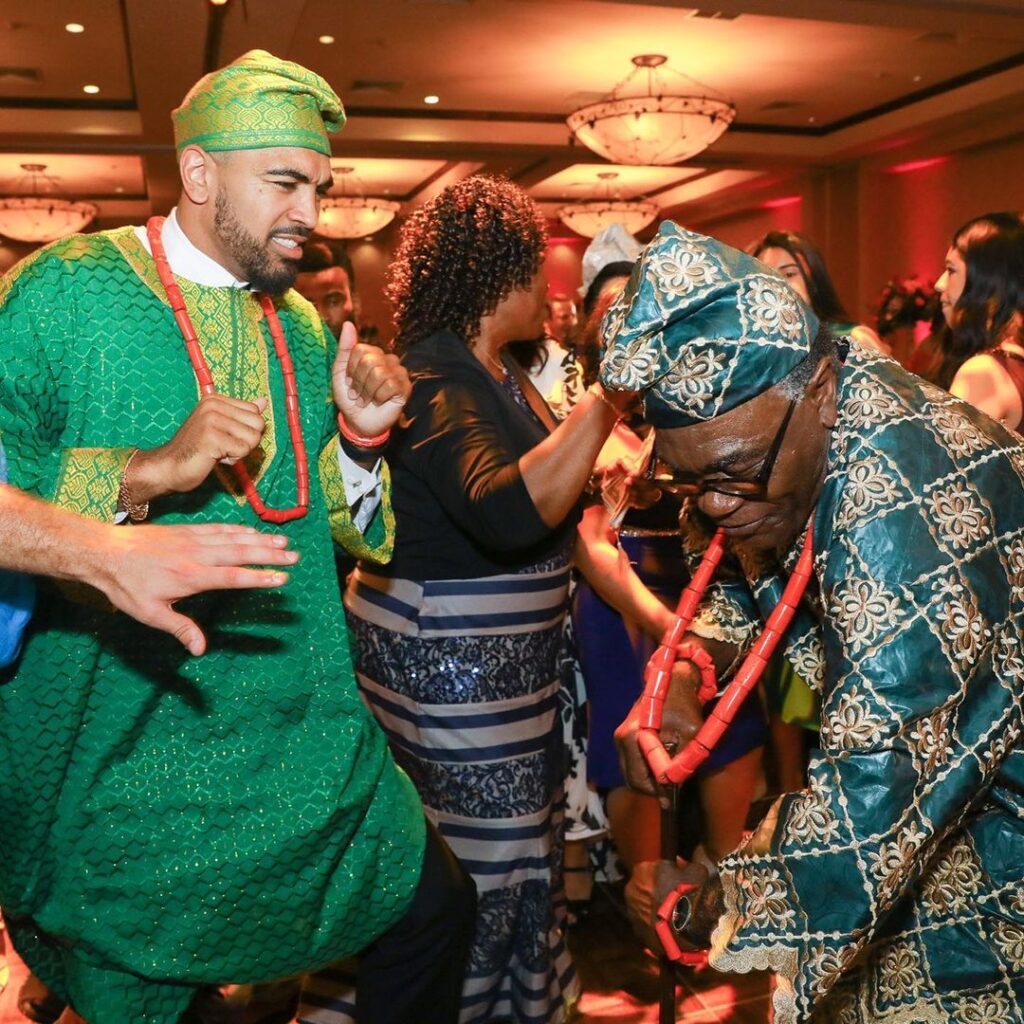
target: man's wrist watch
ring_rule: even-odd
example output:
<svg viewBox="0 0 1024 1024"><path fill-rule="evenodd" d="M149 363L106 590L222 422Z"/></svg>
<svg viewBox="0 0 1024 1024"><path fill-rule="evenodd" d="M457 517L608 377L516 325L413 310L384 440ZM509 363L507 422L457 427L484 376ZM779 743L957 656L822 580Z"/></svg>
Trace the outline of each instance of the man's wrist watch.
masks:
<svg viewBox="0 0 1024 1024"><path fill-rule="evenodd" d="M684 894L679 894L671 913L669 920L670 927L677 938L684 935L685 929L692 916L692 905L690 899ZM694 887L688 886L687 891Z"/></svg>
<svg viewBox="0 0 1024 1024"><path fill-rule="evenodd" d="M126 461L122 475L118 493L117 506L119 510L124 512L130 522L137 523L147 519L149 512L149 502L139 503L133 501L128 480L128 470L139 451L137 447L131 453Z"/></svg>

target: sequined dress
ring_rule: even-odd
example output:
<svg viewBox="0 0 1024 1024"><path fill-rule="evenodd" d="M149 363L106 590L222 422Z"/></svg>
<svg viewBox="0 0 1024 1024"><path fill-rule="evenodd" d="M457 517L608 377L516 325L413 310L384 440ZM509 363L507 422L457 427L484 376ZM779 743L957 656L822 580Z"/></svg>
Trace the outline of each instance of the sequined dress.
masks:
<svg viewBox="0 0 1024 1024"><path fill-rule="evenodd" d="M283 528L303 556L282 591L219 592L182 603L209 632L210 651L192 660L174 639L141 626L89 595L48 584L20 661L0 685L0 768L9 797L0 806L0 905L19 952L41 978L93 1024L176 1022L200 983L269 980L321 965L360 949L402 916L416 887L425 839L422 812L416 792L388 754L385 738L357 695L333 564L332 535L364 558L387 558L394 532L387 498L364 536L351 525L336 454L326 341L313 307L290 291L276 301L297 374L303 434L310 454L310 507L307 516ZM197 382L151 261L133 228L62 239L18 266L0 285L0 425L13 483L83 514L112 519L121 475L132 446L154 447L167 441L198 400ZM268 429L249 466L270 507L294 504L296 486L281 374L255 296L245 289L205 287L178 279L219 390L249 400L270 394ZM226 474L216 474L194 491L153 502L159 521L260 523Z"/></svg>

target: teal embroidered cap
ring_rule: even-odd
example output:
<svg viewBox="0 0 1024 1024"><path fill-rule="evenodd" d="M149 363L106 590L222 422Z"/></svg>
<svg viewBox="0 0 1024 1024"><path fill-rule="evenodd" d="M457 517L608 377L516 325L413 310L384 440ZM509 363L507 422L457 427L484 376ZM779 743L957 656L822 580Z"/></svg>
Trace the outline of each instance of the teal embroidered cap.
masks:
<svg viewBox="0 0 1024 1024"><path fill-rule="evenodd" d="M666 220L640 258L623 293L610 308L601 326L606 348L600 371L601 382L610 388L643 392L647 419L655 426L675 428L714 418L760 394L778 382L807 355L819 324L814 314L775 271L745 253Z"/></svg>

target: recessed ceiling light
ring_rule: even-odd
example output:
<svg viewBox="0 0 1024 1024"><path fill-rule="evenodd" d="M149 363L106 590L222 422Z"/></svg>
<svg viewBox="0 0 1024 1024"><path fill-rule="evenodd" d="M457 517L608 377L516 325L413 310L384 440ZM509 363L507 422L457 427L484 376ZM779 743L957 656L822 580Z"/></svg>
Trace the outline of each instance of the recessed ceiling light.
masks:
<svg viewBox="0 0 1024 1024"><path fill-rule="evenodd" d="M810 116L809 118L808 116L808 123L812 123L811 124L815 123L816 119L814 116Z"/></svg>
<svg viewBox="0 0 1024 1024"><path fill-rule="evenodd" d="M429 105L434 105L439 103L439 96L435 95L428 95L424 97L423 102Z"/></svg>
<svg viewBox="0 0 1024 1024"><path fill-rule="evenodd" d="M96 85L92 84L87 84L82 87L83 91L84 92L91 95L96 94L100 92L100 88Z"/></svg>
<svg viewBox="0 0 1024 1024"><path fill-rule="evenodd" d="M210 0L210 3L215 6L223 6L227 4L229 0Z"/></svg>
<svg viewBox="0 0 1024 1024"><path fill-rule="evenodd" d="M918 74L919 75L914 75L912 80L916 83L921 81L922 79L922 75Z"/></svg>
<svg viewBox="0 0 1024 1024"><path fill-rule="evenodd" d="M114 188L115 193L124 193L126 188L122 185L118 185Z"/></svg>
<svg viewBox="0 0 1024 1024"><path fill-rule="evenodd" d="M65 30L70 33L75 34L79 34L85 31L84 25L72 22L65 25Z"/></svg>
<svg viewBox="0 0 1024 1024"><path fill-rule="evenodd" d="M335 43L335 38L333 35L325 34L319 36L318 40L321 44L328 45Z"/></svg>

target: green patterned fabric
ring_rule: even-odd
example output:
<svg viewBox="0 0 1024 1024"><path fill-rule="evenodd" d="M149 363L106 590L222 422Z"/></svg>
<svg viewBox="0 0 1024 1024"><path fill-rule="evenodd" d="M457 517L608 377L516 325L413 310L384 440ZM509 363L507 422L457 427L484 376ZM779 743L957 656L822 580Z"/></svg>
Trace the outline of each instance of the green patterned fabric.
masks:
<svg viewBox="0 0 1024 1024"><path fill-rule="evenodd" d="M282 60L263 50L251 50L231 64L205 76L196 83L172 115L176 150L180 153L187 145L197 145L209 152L280 147L306 148L331 156L329 133L337 132L344 125L345 115L339 97L322 77L295 63Z"/></svg>
<svg viewBox="0 0 1024 1024"><path fill-rule="evenodd" d="M814 518L815 574L784 651L795 671L821 694L821 751L810 763L808 789L782 798L748 845L720 863L727 910L713 937L712 965L721 971L773 970L780 976L774 999L776 1024L927 1024L1021 1024L1024 1019L1024 693L1024 453L1021 439L880 355L853 348L840 374L838 422L832 435L824 487ZM793 550L779 574L714 586L695 626L698 632L749 647L778 597L798 553Z"/></svg>
<svg viewBox="0 0 1024 1024"><path fill-rule="evenodd" d="M312 306L290 291L276 301L297 374L303 433L311 456L310 513L283 528L302 555L285 589L204 594L181 604L209 631L210 651L190 659L177 642L97 603L81 604L55 586L44 589L32 634L13 675L0 685L0 767L9 796L0 806L0 904L19 950L38 975L71 1002L91 1024L175 1022L200 983L270 980L334 961L362 948L402 916L418 881L425 827L419 798L388 752L385 739L357 694L334 567L331 519L340 540L364 557L388 558L394 532L387 495L365 538L351 525L339 480L323 481L319 453L332 447L336 426L330 395L328 340ZM153 287L152 264L133 228L54 242L0 284L0 422L13 482L79 511L110 518L126 451L167 441L198 400L196 380L170 309ZM275 434L254 457L259 490L272 508L293 505L296 487L282 380L266 327L251 292L181 283L219 389L237 397L270 394ZM158 522L261 522L215 474L194 492L153 502Z"/></svg>
<svg viewBox="0 0 1024 1024"><path fill-rule="evenodd" d="M655 426L675 428L716 417L769 389L807 355L819 321L775 271L745 253L666 220L633 269L628 285L607 313L601 329L608 347L599 374L607 387L644 392L645 418Z"/></svg>

